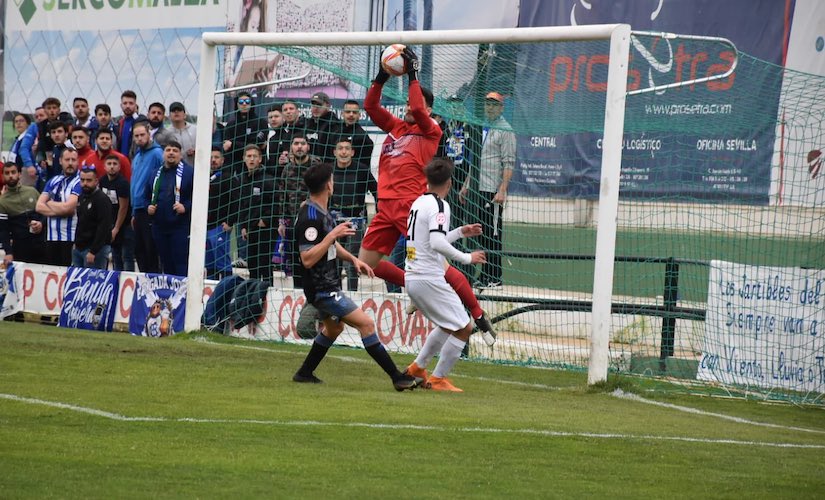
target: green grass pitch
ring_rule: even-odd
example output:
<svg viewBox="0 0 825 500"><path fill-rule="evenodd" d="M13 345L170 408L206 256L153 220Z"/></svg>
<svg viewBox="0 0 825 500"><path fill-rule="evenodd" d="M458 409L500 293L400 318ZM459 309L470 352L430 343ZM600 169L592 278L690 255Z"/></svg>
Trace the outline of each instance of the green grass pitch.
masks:
<svg viewBox="0 0 825 500"><path fill-rule="evenodd" d="M305 346L243 341L202 333L159 340L4 322L0 326L0 488L4 498L62 497L77 498L314 498L613 497L636 498L699 497L817 497L825 490L825 420L822 409L700 397L649 395L632 379L610 379L605 390L586 390L585 374L467 362L456 365L454 382L466 392L454 395L422 390L397 394L384 374L361 349L333 349L316 373L326 382L315 387L292 383L290 377L307 352ZM645 399L617 398L615 386ZM412 361L409 357L395 356L399 366Z"/></svg>

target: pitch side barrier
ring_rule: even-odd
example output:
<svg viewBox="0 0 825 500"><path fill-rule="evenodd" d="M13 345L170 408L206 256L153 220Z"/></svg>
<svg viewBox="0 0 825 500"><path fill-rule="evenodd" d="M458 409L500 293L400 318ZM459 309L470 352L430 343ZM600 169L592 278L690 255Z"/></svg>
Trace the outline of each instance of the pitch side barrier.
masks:
<svg viewBox="0 0 825 500"><path fill-rule="evenodd" d="M709 267L710 263L703 260L679 259L671 257L616 256L614 262L654 264L665 264L663 294L663 304L643 304L623 302L611 302L611 314L652 316L662 318L660 359L663 366L667 357L673 356L675 351L676 319L699 321L705 321L706 309L678 306L680 265L685 264ZM515 308L492 318L494 324L524 313L542 310L576 312L590 312L593 306L592 300L578 300L499 295L482 294L478 297L484 301L516 303L532 302L531 304ZM592 255L562 254L525 252L506 252L500 252L502 257L540 260L593 261L596 257Z"/></svg>

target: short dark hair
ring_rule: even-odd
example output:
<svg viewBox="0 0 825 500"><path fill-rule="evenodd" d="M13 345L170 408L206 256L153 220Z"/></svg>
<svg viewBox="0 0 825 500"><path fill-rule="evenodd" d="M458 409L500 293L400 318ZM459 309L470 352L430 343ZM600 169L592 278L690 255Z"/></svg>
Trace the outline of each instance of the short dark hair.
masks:
<svg viewBox="0 0 825 500"><path fill-rule="evenodd" d="M84 102L87 104L88 104L88 100L86 98L82 97L75 97L73 100L73 104L78 101Z"/></svg>
<svg viewBox="0 0 825 500"><path fill-rule="evenodd" d="M182 146L178 141L174 140L170 140L165 144L164 149L171 147L177 148L178 150L182 150Z"/></svg>
<svg viewBox="0 0 825 500"><path fill-rule="evenodd" d="M432 108L434 103L434 97L432 92L428 89L424 87L421 87L421 91L425 101L426 106Z"/></svg>
<svg viewBox="0 0 825 500"><path fill-rule="evenodd" d="M76 132L80 132L84 133L88 138L90 135L90 131L86 127L78 126L73 128L71 132L72 134Z"/></svg>
<svg viewBox="0 0 825 500"><path fill-rule="evenodd" d="M110 154L105 157L104 161L114 160L115 161L120 165L121 162L120 157L114 154Z"/></svg>
<svg viewBox="0 0 825 500"><path fill-rule="evenodd" d="M29 115L19 112L15 112L13 118L17 118L15 117L20 116L26 121L27 125L29 125L32 123L32 119Z"/></svg>
<svg viewBox="0 0 825 500"><path fill-rule="evenodd" d="M290 138L290 143L294 142L295 139L304 139L306 142L306 134L302 131L297 131L292 134L291 140Z"/></svg>
<svg viewBox="0 0 825 500"><path fill-rule="evenodd" d="M68 134L68 129L67 125L63 122L59 120L54 120L48 124L48 131L50 132L59 128L60 128L64 129Z"/></svg>
<svg viewBox="0 0 825 500"><path fill-rule="evenodd" d="M102 134L106 135L107 134L111 137L113 138L113 133L111 129L105 128L101 128L103 129L98 129L96 133L96 138L100 136Z"/></svg>
<svg viewBox="0 0 825 500"><path fill-rule="evenodd" d="M20 167L14 162L5 162L3 166L3 168L4 170L8 168L15 168L18 172L20 171Z"/></svg>
<svg viewBox="0 0 825 500"><path fill-rule="evenodd" d="M211 148L211 151L214 152L218 152L222 154L223 154L223 150L222 147L213 145Z"/></svg>
<svg viewBox="0 0 825 500"><path fill-rule="evenodd" d="M121 95L121 100L125 97L131 98L136 100L137 96L135 92L131 90L124 90Z"/></svg>
<svg viewBox="0 0 825 500"><path fill-rule="evenodd" d="M441 157L436 157L423 169L429 184L434 187L442 186L450 180L452 176L454 168L454 164L449 158Z"/></svg>
<svg viewBox="0 0 825 500"><path fill-rule="evenodd" d="M48 97L43 101L42 106L44 108L50 105L55 105L59 108L61 105L61 101L55 97Z"/></svg>
<svg viewBox="0 0 825 500"><path fill-rule="evenodd" d="M99 110L105 111L104 112L111 115L111 108L108 104L102 103L96 105L94 111L96 115Z"/></svg>
<svg viewBox="0 0 825 500"><path fill-rule="evenodd" d="M267 113L274 111L282 112L282 105L280 104L273 104L267 111Z"/></svg>
<svg viewBox="0 0 825 500"><path fill-rule="evenodd" d="M337 146L339 143L343 142L347 142L351 144L352 146L353 140L347 135L342 135L338 137L337 137L334 144Z"/></svg>
<svg viewBox="0 0 825 500"><path fill-rule="evenodd" d="M361 105L358 101L357 101L353 99L348 99L342 104L345 105L349 104L351 105L355 105L359 107L360 109Z"/></svg>
<svg viewBox="0 0 825 500"><path fill-rule="evenodd" d="M165 115L166 109L166 108L163 103L158 102L154 102L150 104L148 108L150 110L153 108L157 107L161 109L161 110Z"/></svg>
<svg viewBox="0 0 825 500"><path fill-rule="evenodd" d="M304 182L311 194L316 194L321 192L333 175L333 166L329 163L318 163L310 166L303 175Z"/></svg>

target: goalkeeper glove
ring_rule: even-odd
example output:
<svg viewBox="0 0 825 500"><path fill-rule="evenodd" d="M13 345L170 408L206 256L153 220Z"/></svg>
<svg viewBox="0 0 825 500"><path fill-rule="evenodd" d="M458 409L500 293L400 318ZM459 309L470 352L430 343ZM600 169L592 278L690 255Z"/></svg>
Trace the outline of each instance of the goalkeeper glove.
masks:
<svg viewBox="0 0 825 500"><path fill-rule="evenodd" d="M379 62L378 66L379 70L373 81L375 83L381 85L385 84L388 79L390 78L390 74L385 71L379 57Z"/></svg>
<svg viewBox="0 0 825 500"><path fill-rule="evenodd" d="M417 56L409 47L405 47L402 54L406 62L407 73L410 81L417 80L417 73L420 68L420 62Z"/></svg>

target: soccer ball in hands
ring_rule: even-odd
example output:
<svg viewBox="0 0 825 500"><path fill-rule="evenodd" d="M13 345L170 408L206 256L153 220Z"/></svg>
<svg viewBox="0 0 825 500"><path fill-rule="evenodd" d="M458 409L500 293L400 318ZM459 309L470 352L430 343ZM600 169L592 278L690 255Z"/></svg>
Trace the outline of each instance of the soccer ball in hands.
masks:
<svg viewBox="0 0 825 500"><path fill-rule="evenodd" d="M401 44L393 44L384 49L381 56L381 64L384 71L394 76L403 76L407 71L407 67L406 60L403 55L405 45Z"/></svg>

